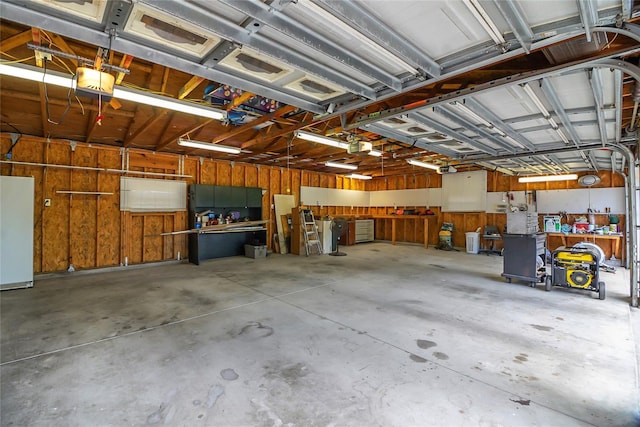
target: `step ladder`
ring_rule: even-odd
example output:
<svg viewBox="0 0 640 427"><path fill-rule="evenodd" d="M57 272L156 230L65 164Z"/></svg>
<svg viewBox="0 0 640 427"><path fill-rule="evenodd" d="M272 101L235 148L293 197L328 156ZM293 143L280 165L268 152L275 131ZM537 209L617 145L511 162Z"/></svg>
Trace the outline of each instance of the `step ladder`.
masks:
<svg viewBox="0 0 640 427"><path fill-rule="evenodd" d="M304 241L305 252L306 256L311 255L315 249L316 253L320 255L323 253L322 245L320 239L312 210L308 209L302 209L300 211L302 230Z"/></svg>

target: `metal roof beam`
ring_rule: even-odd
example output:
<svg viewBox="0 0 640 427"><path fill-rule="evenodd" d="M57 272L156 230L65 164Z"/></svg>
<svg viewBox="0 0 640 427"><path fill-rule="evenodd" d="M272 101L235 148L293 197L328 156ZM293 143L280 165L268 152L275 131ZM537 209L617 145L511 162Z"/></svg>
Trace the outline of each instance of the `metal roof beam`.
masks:
<svg viewBox="0 0 640 427"><path fill-rule="evenodd" d="M549 129L549 124L534 126L518 129L517 132L521 134L526 133L542 131ZM575 129L582 126L593 126L598 124L597 120L584 120L586 121L572 122ZM606 119L606 123L614 123L615 119Z"/></svg>
<svg viewBox="0 0 640 427"><path fill-rule="evenodd" d="M549 171L549 172L554 174L557 173L559 168L552 162L547 158L544 156L533 156L532 159L535 159L538 163Z"/></svg>
<svg viewBox="0 0 640 427"><path fill-rule="evenodd" d="M533 41L534 35L517 3L512 0L494 0L494 4L507 22L510 28L526 54L530 54L531 46Z"/></svg>
<svg viewBox="0 0 640 427"><path fill-rule="evenodd" d="M504 133L519 144L531 151L535 151L535 146L526 138L505 123L495 114L479 102L472 97L465 98L465 103L473 110L477 111L481 116L486 117L488 121L492 123L496 128Z"/></svg>
<svg viewBox="0 0 640 427"><path fill-rule="evenodd" d="M365 124L419 109L457 100L469 95L483 92L503 86L529 82L545 76L553 76L565 72L573 72L593 67L614 68L619 68L628 73L638 67L628 62L621 61L615 58L640 51L639 47L631 47L625 50L597 60L584 59L583 61L577 61L568 66L564 64L540 70L535 70L524 72L490 81L436 97L420 101L359 117L351 123L344 126L345 130L359 127ZM625 23L622 29L609 28L605 30L618 34L622 34L637 40L640 44L640 26ZM447 71L447 75L421 83L420 87L424 86L488 64L483 62L452 72ZM366 101L357 101L347 106L351 111L372 104ZM536 49L552 44L553 37L535 45ZM384 91L379 93L378 102L388 98L392 95ZM507 59L514 51L502 55L502 59ZM495 58L488 63L493 63L498 59Z"/></svg>
<svg viewBox="0 0 640 427"><path fill-rule="evenodd" d="M498 135L493 134L476 125L470 121L464 118L456 112L452 111L450 104L445 104L434 108L434 112L435 112L443 116L466 129L470 130L483 137L491 141L505 150L512 153L518 151L512 145L500 139Z"/></svg>
<svg viewBox="0 0 640 427"><path fill-rule="evenodd" d="M526 169L531 170L532 170L539 173L543 173L543 171L539 166L525 162L522 158L517 158L513 160L518 164L519 164Z"/></svg>
<svg viewBox="0 0 640 427"><path fill-rule="evenodd" d="M605 119L603 109L604 100L602 89L602 83L599 72L595 69L586 72L589 74L589 81L595 101L595 110L597 118L599 131L603 146L605 145L608 140L606 130Z"/></svg>
<svg viewBox="0 0 640 427"><path fill-rule="evenodd" d="M512 176L516 173L509 169L505 168L501 166L494 165L488 162L477 162L476 164L487 169L489 169L495 172L495 171L500 172L504 174Z"/></svg>
<svg viewBox="0 0 640 427"><path fill-rule="evenodd" d="M314 31L285 15L281 13L279 3L275 2L270 6L258 0L217 0L279 31L284 34L309 46L327 56L359 71L375 79L398 92L402 90L402 83L400 79L376 65L352 52L346 50L330 39Z"/></svg>
<svg viewBox="0 0 640 427"><path fill-rule="evenodd" d="M623 20L627 20L631 18L632 13L633 9L634 0L622 0L622 18Z"/></svg>
<svg viewBox="0 0 640 427"><path fill-rule="evenodd" d="M539 113L529 115L510 118L508 119L504 119L504 123L508 125L523 122L539 119ZM573 115L580 114L593 113L593 107L579 107L581 108L565 109L566 115ZM609 110L616 108L612 106L603 106L604 111Z"/></svg>
<svg viewBox="0 0 640 427"><path fill-rule="evenodd" d="M443 96L439 103L460 98L471 92L477 92L506 84L512 84L517 81L524 82L536 79L543 75L554 75L560 73L563 68L572 71L586 68L591 64L599 66L606 62L615 61L615 67L629 69L629 63L618 62L615 58L619 58L639 51L638 47L631 47L596 60L586 58L572 63L572 65L561 64L547 69L524 72L493 81ZM497 51L489 52L487 45L472 48L477 54L464 63L447 64L445 59L440 60L443 70L441 76L423 81L416 81L405 84L405 91L409 91L480 68L513 58L523 53L523 50L517 49L501 54ZM557 32L558 35L535 41L532 50L540 49L558 43L583 34L583 30L577 26L572 29L547 25L545 31ZM592 31L620 34L640 42L640 26L624 22L622 28L608 27L597 27ZM387 90L378 93L378 101L382 101L396 95L393 91ZM372 102L358 101L349 105L350 109L364 108ZM365 117L358 119L358 124L348 124L345 129L357 127L370 118ZM396 115L392 112L376 113L376 120L382 118ZM420 106L413 104L412 109L438 103L426 101ZM615 14L610 17L611 21L615 23ZM621 8L612 8L605 11L618 10ZM600 22L604 25L602 15Z"/></svg>
<svg viewBox="0 0 640 427"><path fill-rule="evenodd" d="M570 170L555 154L551 154L550 153L549 158L554 162L562 169L566 172L569 172Z"/></svg>
<svg viewBox="0 0 640 427"><path fill-rule="evenodd" d="M371 124L361 129L363 130L370 131L375 133L398 141L407 144L444 155L454 159L460 157L460 154L452 150L447 149L435 143L427 143L400 133L375 124Z"/></svg>
<svg viewBox="0 0 640 427"><path fill-rule="evenodd" d="M313 75L319 76L346 89L355 94L374 100L376 96L373 89L351 77L336 71L316 61L263 36L256 31L249 31L245 28L235 24L224 18L213 13L204 13L204 11L209 10L212 5L208 2L201 2L197 5L184 1L146 0L149 4L158 9L204 28L209 28L222 37L252 48L266 55Z"/></svg>
<svg viewBox="0 0 640 427"><path fill-rule="evenodd" d="M596 26L598 22L598 13L596 3L592 0L578 0L580 18L585 31L586 38L589 43L592 41L592 28Z"/></svg>
<svg viewBox="0 0 640 427"><path fill-rule="evenodd" d="M557 95L548 78L540 79L542 89L545 95L551 104L555 113L560 119L563 125L568 132L577 149L579 146L580 139L576 132Z"/></svg>
<svg viewBox="0 0 640 427"><path fill-rule="evenodd" d="M354 1L332 0L318 0L317 2L342 20L352 25L355 29L368 38L382 45L400 59L421 69L430 75L436 77L441 75L441 68L439 64L411 43L403 38L393 31L375 16Z"/></svg>
<svg viewBox="0 0 640 427"><path fill-rule="evenodd" d="M436 131L449 136L459 141L466 143L475 148L488 154L497 155L498 151L495 149L472 139L458 132L453 131L449 128L434 120L420 113L415 112L409 114L409 118L410 118L430 127Z"/></svg>
<svg viewBox="0 0 640 427"><path fill-rule="evenodd" d="M619 143L621 139L622 129L622 120L623 98L623 76L621 70L614 70L614 91L615 113L615 142ZM603 108L604 111L604 105Z"/></svg>
<svg viewBox="0 0 640 427"><path fill-rule="evenodd" d="M113 38L111 46L112 50L131 55L158 64L163 64L168 67L193 75L198 75L214 81L236 87L307 110L317 113L323 113L327 109L317 104L282 91L276 88L270 87L236 76L227 73L176 55L129 40L120 36ZM109 46L109 35L100 29L96 29L32 9L31 10L2 0L0 4L0 16L6 19L21 23L28 26L40 26L48 31L98 46Z"/></svg>
<svg viewBox="0 0 640 427"><path fill-rule="evenodd" d="M594 155L592 150L591 149L588 153L588 158L593 169L597 172L599 171L598 166L598 161Z"/></svg>

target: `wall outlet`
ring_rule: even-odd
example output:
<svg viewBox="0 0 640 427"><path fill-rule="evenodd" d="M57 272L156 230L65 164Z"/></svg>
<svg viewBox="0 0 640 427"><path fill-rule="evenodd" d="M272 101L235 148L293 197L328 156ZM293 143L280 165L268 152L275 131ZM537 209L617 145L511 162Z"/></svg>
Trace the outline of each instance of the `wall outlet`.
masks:
<svg viewBox="0 0 640 427"><path fill-rule="evenodd" d="M44 200L44 206L46 207L50 207L51 205L51 199L47 199L49 198L45 199Z"/></svg>

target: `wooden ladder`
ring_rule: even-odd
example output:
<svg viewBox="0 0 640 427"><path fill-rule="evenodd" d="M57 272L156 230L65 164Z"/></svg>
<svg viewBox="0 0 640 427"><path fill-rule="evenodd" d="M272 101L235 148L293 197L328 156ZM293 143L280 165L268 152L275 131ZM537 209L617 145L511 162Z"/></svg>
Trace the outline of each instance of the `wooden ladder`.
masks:
<svg viewBox="0 0 640 427"><path fill-rule="evenodd" d="M312 254L314 247L317 254L322 254L323 252L322 245L318 233L317 227L312 210L308 209L302 209L300 212L305 251L306 257Z"/></svg>

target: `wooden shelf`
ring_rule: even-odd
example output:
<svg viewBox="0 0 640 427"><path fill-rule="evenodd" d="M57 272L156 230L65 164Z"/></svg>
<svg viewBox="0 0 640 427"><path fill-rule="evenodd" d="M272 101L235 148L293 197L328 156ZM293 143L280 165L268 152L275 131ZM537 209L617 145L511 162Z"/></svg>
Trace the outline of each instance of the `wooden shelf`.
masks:
<svg viewBox="0 0 640 427"><path fill-rule="evenodd" d="M438 217L434 215L373 215L373 219L387 220L391 219L392 225L392 245L395 245L396 241L396 220L408 220L412 219L416 220L423 220L424 224L424 246L426 250L428 248L429 226L429 219L436 218Z"/></svg>
<svg viewBox="0 0 640 427"><path fill-rule="evenodd" d="M620 252L624 236L620 233L612 234L577 233L568 233L548 232L546 236L551 237L560 238L563 246L567 247L572 246L572 243L577 242L586 242L597 243L597 241L611 241L613 244L611 248L611 254L618 257L624 261L624 253ZM605 248L602 248L607 256L610 257ZM548 248L552 245L547 244Z"/></svg>

